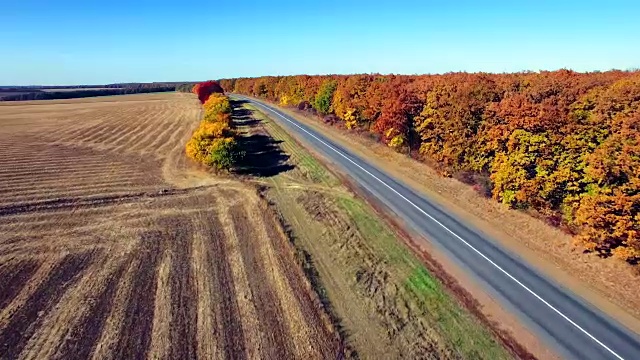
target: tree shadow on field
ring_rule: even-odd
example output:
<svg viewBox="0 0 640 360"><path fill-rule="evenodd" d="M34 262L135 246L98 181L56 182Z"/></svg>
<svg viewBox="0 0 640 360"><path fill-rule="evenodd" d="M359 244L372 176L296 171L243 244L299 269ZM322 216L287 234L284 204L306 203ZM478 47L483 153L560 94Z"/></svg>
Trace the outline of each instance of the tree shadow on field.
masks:
<svg viewBox="0 0 640 360"><path fill-rule="evenodd" d="M291 170L295 167L287 162L290 156L284 153L279 145L282 141L274 140L263 128L261 124L262 120L254 118L251 110L246 109L241 106L247 102L242 100L232 100L231 103L233 109L232 116L235 127L243 127L245 134L239 136L237 140L240 148L245 152L245 156L238 163L235 171L237 174L258 176L261 177L270 177Z"/></svg>

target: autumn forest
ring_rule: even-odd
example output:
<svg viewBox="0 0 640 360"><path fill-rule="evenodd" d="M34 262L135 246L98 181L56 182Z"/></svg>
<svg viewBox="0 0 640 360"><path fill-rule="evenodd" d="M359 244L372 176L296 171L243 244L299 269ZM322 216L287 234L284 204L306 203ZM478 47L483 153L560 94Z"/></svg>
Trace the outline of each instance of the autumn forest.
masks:
<svg viewBox="0 0 640 360"><path fill-rule="evenodd" d="M575 242L586 250L636 263L640 260L640 71L616 71L585 73L561 70L550 72L528 72L508 74L460 73L415 76L369 75L292 76L226 79L219 82L226 91L263 98L282 105L310 109L326 122L351 130L354 135L365 133L392 147L434 167L446 176L452 176L473 185L477 190L512 208L529 211L575 234Z"/></svg>

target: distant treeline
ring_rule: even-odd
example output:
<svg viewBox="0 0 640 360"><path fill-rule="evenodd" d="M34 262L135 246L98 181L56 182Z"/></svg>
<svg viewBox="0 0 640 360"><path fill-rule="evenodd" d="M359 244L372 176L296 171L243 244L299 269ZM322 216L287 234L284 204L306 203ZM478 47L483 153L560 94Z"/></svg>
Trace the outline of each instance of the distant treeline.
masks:
<svg viewBox="0 0 640 360"><path fill-rule="evenodd" d="M175 87L175 90L179 92L192 93L194 88L194 86L198 83L181 83Z"/></svg>
<svg viewBox="0 0 640 360"><path fill-rule="evenodd" d="M169 82L157 83L125 83L102 85L59 86L22 86L0 87L0 101L50 100L55 99L64 99L129 94L159 92L180 91L179 88L184 87L192 88L195 83L182 83Z"/></svg>

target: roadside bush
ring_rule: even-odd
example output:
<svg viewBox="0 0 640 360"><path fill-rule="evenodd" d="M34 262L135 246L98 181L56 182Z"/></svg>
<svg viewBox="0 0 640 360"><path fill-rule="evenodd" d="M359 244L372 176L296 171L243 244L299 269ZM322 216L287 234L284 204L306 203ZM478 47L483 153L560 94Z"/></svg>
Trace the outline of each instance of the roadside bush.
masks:
<svg viewBox="0 0 640 360"><path fill-rule="evenodd" d="M302 110L302 111L310 109L312 107L310 103L307 101L303 101L299 103L298 104L297 106L298 110Z"/></svg>
<svg viewBox="0 0 640 360"><path fill-rule="evenodd" d="M338 122L339 121L338 117L332 114L331 114L323 117L323 121L328 124L330 124L332 125Z"/></svg>
<svg viewBox="0 0 640 360"><path fill-rule="evenodd" d="M452 177L461 182L472 186L473 190L485 197L488 198L492 197L493 185L489 176L489 175L466 170L455 172Z"/></svg>
<svg viewBox="0 0 640 360"><path fill-rule="evenodd" d="M239 160L243 157L243 153L241 152L235 139L231 137L221 138L214 140L209 149L209 154L206 160L206 164L221 169L228 170Z"/></svg>
<svg viewBox="0 0 640 360"><path fill-rule="evenodd" d="M202 121L214 123L215 122L223 123L229 125L231 124L231 115L228 113L222 113L206 112Z"/></svg>
<svg viewBox="0 0 640 360"><path fill-rule="evenodd" d="M209 138L232 137L233 133L228 124L221 122L208 122L202 121L199 126L194 133L192 137L200 139Z"/></svg>
<svg viewBox="0 0 640 360"><path fill-rule="evenodd" d="M226 114L231 114L231 106L228 97L222 94L216 93L209 96L209 97L203 105L204 108L207 113Z"/></svg>
<svg viewBox="0 0 640 360"><path fill-rule="evenodd" d="M194 132L191 138L187 144L187 154L192 158L201 162L209 155L208 147L212 144L215 139L220 138L232 137L233 133L227 124L220 122L210 122L202 121L199 126Z"/></svg>

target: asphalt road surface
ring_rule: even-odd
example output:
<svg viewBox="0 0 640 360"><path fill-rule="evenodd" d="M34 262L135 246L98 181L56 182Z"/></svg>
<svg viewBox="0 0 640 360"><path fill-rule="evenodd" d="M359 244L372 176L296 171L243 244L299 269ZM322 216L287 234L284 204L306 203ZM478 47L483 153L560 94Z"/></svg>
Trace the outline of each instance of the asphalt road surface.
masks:
<svg viewBox="0 0 640 360"><path fill-rule="evenodd" d="M640 359L640 337L605 314L595 307L532 268L525 260L501 247L496 241L447 212L438 204L349 151L319 133L263 102L237 95L232 97L248 101L274 119L293 136L334 163L342 172L348 175L363 189L379 200L404 221L409 230L421 235L441 250L478 282L504 306L518 316L522 322L565 359Z"/></svg>

